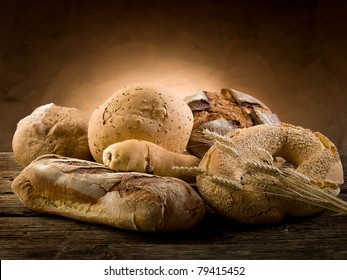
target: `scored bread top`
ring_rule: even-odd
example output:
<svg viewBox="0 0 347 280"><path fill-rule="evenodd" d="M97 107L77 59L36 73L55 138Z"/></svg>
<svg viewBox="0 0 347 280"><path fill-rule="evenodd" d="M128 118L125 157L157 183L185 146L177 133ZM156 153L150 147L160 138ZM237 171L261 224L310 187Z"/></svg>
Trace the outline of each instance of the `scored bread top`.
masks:
<svg viewBox="0 0 347 280"><path fill-rule="evenodd" d="M145 140L161 146L170 151L180 153L184 152L190 136L193 125L193 116L189 107L184 101L167 90L150 84L137 84L123 88L116 92L107 100L94 111L89 122L88 134L89 138L89 146L93 156L96 161L102 163L102 156L103 150L112 144L126 140L131 139Z"/></svg>

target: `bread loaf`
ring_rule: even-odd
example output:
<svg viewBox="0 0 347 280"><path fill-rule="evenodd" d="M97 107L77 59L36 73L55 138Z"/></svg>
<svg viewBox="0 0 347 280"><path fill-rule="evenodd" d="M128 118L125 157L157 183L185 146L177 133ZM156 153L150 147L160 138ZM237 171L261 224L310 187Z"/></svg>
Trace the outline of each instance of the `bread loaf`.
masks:
<svg viewBox="0 0 347 280"><path fill-rule="evenodd" d="M298 217L303 217L319 213L324 209L332 210L342 214L347 214L347 204L336 198L340 191L340 187L344 182L343 169L337 148L328 138L317 132L297 126L282 123L278 125L264 124L236 130L217 140L204 156L199 165L201 172L197 179L197 188L204 201L215 210L231 219L246 224L265 224L281 222L285 216ZM277 157L286 162L279 168L276 163Z"/></svg>
<svg viewBox="0 0 347 280"><path fill-rule="evenodd" d="M194 155L202 158L203 156L211 146L211 142L204 138L202 131L206 129L223 135L238 128L244 128L266 123L273 124L279 124L280 122L276 114L273 114L270 110L264 103L250 95L230 88L223 89L219 92L215 92L203 91L191 96L186 97L185 100L193 112L194 120L194 124L187 148L188 152Z"/></svg>
<svg viewBox="0 0 347 280"><path fill-rule="evenodd" d="M161 88L150 84L135 84L121 89L117 91L94 111L90 118L88 130L88 139L91 152L96 162L102 163L103 150L112 144L131 139L143 140L151 142L175 153L181 153L185 151L193 126L193 114L189 107L185 102L166 89Z"/></svg>
<svg viewBox="0 0 347 280"><path fill-rule="evenodd" d="M34 161L21 172L13 182L12 187L14 192L26 206L34 210L63 216L74 219L113 226L124 229L151 232L161 232L185 230L194 226L203 218L205 211L205 205L201 198L190 185L179 179L132 172L120 173L113 171L98 163L53 155L45 155Z"/></svg>
<svg viewBox="0 0 347 280"><path fill-rule="evenodd" d="M28 116L19 121L13 137L12 146L15 158L17 161L25 166L38 157L45 154L55 154L87 160L91 160L92 156L89 149L88 142L88 126L89 116L85 113L75 108L63 107L50 103L37 108Z"/></svg>

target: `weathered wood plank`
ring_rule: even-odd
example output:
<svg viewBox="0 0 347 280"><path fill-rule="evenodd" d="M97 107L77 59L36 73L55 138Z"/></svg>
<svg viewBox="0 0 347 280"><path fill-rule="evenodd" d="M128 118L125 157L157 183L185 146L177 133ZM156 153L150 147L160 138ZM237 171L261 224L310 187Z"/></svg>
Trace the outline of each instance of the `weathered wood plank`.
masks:
<svg viewBox="0 0 347 280"><path fill-rule="evenodd" d="M14 179L20 172L23 168L23 167L18 164L15 160L12 152L1 152L0 155L0 195L2 194L6 194L13 193L11 189L11 184Z"/></svg>
<svg viewBox="0 0 347 280"><path fill-rule="evenodd" d="M21 216L25 217L32 216L36 216L40 214L30 209L23 204L21 202L17 196L16 197L13 193L11 194L6 194L0 195L0 217L6 216L7 217Z"/></svg>
<svg viewBox="0 0 347 280"><path fill-rule="evenodd" d="M347 217L335 215L328 211L312 217L299 220L287 220L280 224L271 226L248 227L239 225L218 215L209 209L204 219L198 226L191 230L179 233L163 234L149 234L127 231L102 225L95 225L60 217L35 212L25 207L13 193L11 189L11 184L14 178L19 174L21 167L13 161L13 153L0 153L0 259L347 259ZM340 197L347 200L347 190L344 186Z"/></svg>
<svg viewBox="0 0 347 280"><path fill-rule="evenodd" d="M3 171L11 171L16 170L14 171L22 170L23 167L17 162L15 161L14 156L12 152L0 152L0 170Z"/></svg>
<svg viewBox="0 0 347 280"><path fill-rule="evenodd" d="M1 259L15 259L19 257L27 259L146 259L347 259L345 226L340 224L332 226L327 219L311 219L298 223L267 227L240 228L236 225L221 219L212 226L207 219L196 228L187 232L172 234L156 235L131 232L105 226L99 226L57 217L33 217L29 219L18 216L18 218L1 218L0 222L9 226L0 230ZM21 231L17 226L21 224Z"/></svg>

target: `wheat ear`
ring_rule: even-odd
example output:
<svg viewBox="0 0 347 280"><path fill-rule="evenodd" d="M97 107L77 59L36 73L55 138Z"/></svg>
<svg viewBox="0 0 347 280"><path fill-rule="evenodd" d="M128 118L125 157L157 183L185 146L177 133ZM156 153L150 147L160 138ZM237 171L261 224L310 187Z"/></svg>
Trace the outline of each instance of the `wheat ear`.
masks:
<svg viewBox="0 0 347 280"><path fill-rule="evenodd" d="M217 184L225 186L231 188L235 191L238 191L243 190L241 182L238 180L233 180L227 177L221 175L211 174L205 174L207 178L208 179L212 182Z"/></svg>
<svg viewBox="0 0 347 280"><path fill-rule="evenodd" d="M232 140L228 137L225 136L209 130L207 129L202 130L203 134L206 138L211 140L215 142L218 141L218 142L226 144L226 145L231 144L232 144Z"/></svg>
<svg viewBox="0 0 347 280"><path fill-rule="evenodd" d="M285 183L289 187L287 191L293 191L298 192L309 201L313 204L315 204L320 207L326 209L330 210L337 213L347 215L347 202L334 196L323 190L320 187L316 186L308 180L303 180L302 176L303 175L293 170L287 169L283 173L282 177Z"/></svg>
<svg viewBox="0 0 347 280"><path fill-rule="evenodd" d="M185 174L195 176L199 175L205 173L203 172L205 171L198 167L193 167L177 166L173 166L172 169Z"/></svg>
<svg viewBox="0 0 347 280"><path fill-rule="evenodd" d="M240 155L234 147L232 140L228 137L223 135L221 135L215 132L213 132L207 129L204 129L203 132L204 135L209 139L214 142L214 144L216 147L217 148L223 152L233 157L241 158L240 157Z"/></svg>
<svg viewBox="0 0 347 280"><path fill-rule="evenodd" d="M252 161L247 164L253 172L259 172L268 175L277 180L277 184L272 184L262 178L256 176L252 179L246 176L244 183L249 183L266 189L266 193L297 200L307 204L309 204L341 214L347 215L347 202L328 193L312 183L306 176L294 170L288 168L284 169L279 169L271 165L259 161L259 162Z"/></svg>

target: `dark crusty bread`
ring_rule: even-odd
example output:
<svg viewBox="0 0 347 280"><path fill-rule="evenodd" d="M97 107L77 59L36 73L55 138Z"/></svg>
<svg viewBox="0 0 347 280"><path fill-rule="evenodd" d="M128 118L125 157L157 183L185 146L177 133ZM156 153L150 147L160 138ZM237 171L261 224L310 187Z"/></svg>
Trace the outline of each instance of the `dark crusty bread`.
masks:
<svg viewBox="0 0 347 280"><path fill-rule="evenodd" d="M152 232L160 232L184 230L193 227L203 218L205 211L205 205L201 198L191 186L183 181L175 178L154 176L147 174L131 172L118 173L98 163L54 155L44 155L35 160L21 172L13 182L12 187L14 192L26 206L34 210L63 216L88 222L109 225L125 229Z"/></svg>
<svg viewBox="0 0 347 280"><path fill-rule="evenodd" d="M250 95L230 88L227 89L223 89L219 92L203 91L191 96L186 97L185 100L193 112L194 120L194 126L187 147L187 151L191 154L202 158L203 156L211 146L211 142L204 138L202 131L206 129L223 135L238 128L244 128L266 123L273 124L281 123L276 114L272 113L268 107L264 103Z"/></svg>

